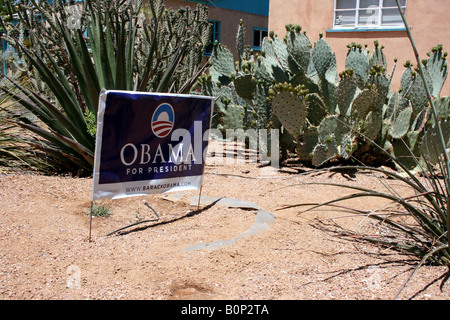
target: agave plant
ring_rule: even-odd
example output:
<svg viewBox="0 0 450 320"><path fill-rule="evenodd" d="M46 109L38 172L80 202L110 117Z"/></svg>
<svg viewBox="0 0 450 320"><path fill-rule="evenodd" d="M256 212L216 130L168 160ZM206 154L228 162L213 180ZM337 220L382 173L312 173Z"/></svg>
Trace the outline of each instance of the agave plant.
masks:
<svg viewBox="0 0 450 320"><path fill-rule="evenodd" d="M7 166L13 163L14 166L20 166L20 163L24 164L23 158L23 154L19 152L16 152L16 148L14 146L16 140L14 136L10 130L14 130L14 126L9 123L11 116L8 111L4 106L8 106L10 98L5 94L0 94L0 166L8 167ZM4 79L0 80L0 85L3 86L7 85Z"/></svg>
<svg viewBox="0 0 450 320"><path fill-rule="evenodd" d="M30 0L17 2L18 23L14 26L2 23L7 31L4 37L21 56L21 63L27 66L24 70L31 81L41 80L47 88L46 94L34 90L25 82L12 81L20 95L3 86L3 90L40 120L34 121L22 116L15 121L18 125L32 132L39 138L38 142L27 141L35 148L45 153L49 165L61 171L70 172L82 171L90 173L93 167L95 144L95 127L99 94L102 89L110 89L184 93L189 91L206 66L202 63L203 49L208 43L210 26L207 20L207 8L200 5L194 10L188 8L175 11L164 8L163 0L149 1L145 8L141 1L113 1L109 0L95 1L90 0L80 3L62 0L50 2Z"/></svg>

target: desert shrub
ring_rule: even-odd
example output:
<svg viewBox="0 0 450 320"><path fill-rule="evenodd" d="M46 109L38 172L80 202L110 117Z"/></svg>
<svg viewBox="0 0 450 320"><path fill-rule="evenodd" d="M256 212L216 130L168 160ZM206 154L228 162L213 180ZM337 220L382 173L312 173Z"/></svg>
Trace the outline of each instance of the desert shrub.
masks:
<svg viewBox="0 0 450 320"><path fill-rule="evenodd" d="M210 26L207 20L207 8L199 5L195 10L187 8L172 10L165 8L163 1L150 1L143 5L141 1L112 1L108 0L76 2L60 0L59 1L17 1L16 24L1 22L6 32L3 37L16 51L20 58L21 81L10 79L19 92L2 87L3 91L35 117L17 116L14 123L34 134L35 140L23 141L37 151L36 156L43 155L48 166L54 171L90 174L93 166L95 146L95 126L99 95L102 89L110 89L185 93L189 91L205 66L202 62L204 47L208 44ZM35 82L44 83L44 90L36 90Z"/></svg>
<svg viewBox="0 0 450 320"><path fill-rule="evenodd" d="M90 212L91 216L98 217L108 217L111 213L111 209L107 206L99 204L93 204L91 210L90 208Z"/></svg>
<svg viewBox="0 0 450 320"><path fill-rule="evenodd" d="M330 184L356 191L351 194L321 203L311 204L300 204L284 207L288 208L309 206L304 212L329 206L333 209L338 209L375 220L379 227L377 232L369 234L357 234L358 238L409 254L418 258L419 262L410 277L408 281L423 264L450 266L449 234L450 224L450 189L449 136L450 122L448 115L448 104L443 108L440 99L433 98L433 83L426 68L427 64L422 63L416 54L418 67L415 75L422 87L416 87L416 91L410 94L415 95L419 91L425 92L427 101L422 100L422 104L429 104L430 117L417 153L408 147L408 142L406 136L399 140L405 145L405 154L409 152L409 160L414 162L414 171L397 157L391 154L378 145L373 146L385 152L396 165L399 170L395 171L379 167L357 166L344 166L332 168L335 170L343 170L354 169L371 172L375 174L383 174L378 178L384 187L384 191L377 191L372 188L368 188L337 184ZM342 201L361 197L372 197L386 199L390 203L373 210L363 210L341 205ZM414 52L417 52L408 24L398 4L400 13L405 24ZM406 195L398 189L399 184L408 188L410 194ZM433 53L438 52L442 49L436 48Z"/></svg>

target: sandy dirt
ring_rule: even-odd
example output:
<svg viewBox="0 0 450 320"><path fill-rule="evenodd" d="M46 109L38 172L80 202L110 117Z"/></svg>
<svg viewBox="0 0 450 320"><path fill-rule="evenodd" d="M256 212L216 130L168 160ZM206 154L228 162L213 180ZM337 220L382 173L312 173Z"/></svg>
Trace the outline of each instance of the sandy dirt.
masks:
<svg viewBox="0 0 450 320"><path fill-rule="evenodd" d="M247 162L227 164L223 160L208 157L201 194L206 197L217 197L230 200L201 204L198 211L198 191L154 195L99 202L111 209L109 217L94 217L90 228L89 211L93 179L4 172L0 176L0 299L79 299L216 300L220 299L311 300L352 299L359 300L393 299L412 272L418 261L411 257L337 234L336 224L354 230L369 228L372 222L335 211L315 211L299 215L300 208L278 210L287 205L330 200L349 191L333 187L307 184L311 182L333 182L382 188L373 175L357 172L343 174L334 172L300 175L292 168L274 169ZM400 295L398 299L449 300L448 268L425 266L420 269ZM346 204L373 210L381 205L380 200L366 198ZM155 215L144 203L155 209L161 218L113 232L137 222L155 219ZM237 204L229 199L245 201Z"/></svg>

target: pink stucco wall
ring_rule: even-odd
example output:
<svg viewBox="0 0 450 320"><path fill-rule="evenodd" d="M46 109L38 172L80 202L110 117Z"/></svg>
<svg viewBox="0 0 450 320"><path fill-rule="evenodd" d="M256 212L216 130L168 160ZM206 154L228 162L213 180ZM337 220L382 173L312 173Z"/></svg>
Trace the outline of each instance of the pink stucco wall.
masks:
<svg viewBox="0 0 450 320"><path fill-rule="evenodd" d="M313 43L319 38L319 33L323 33L324 37L336 54L338 63L338 72L343 71L347 49L346 45L353 41L363 44L368 44L370 49L374 47L373 43L376 39L385 47L384 51L388 62L388 72L390 72L395 58L399 59L393 81L393 89L398 88L404 61L411 60L415 65L415 58L406 31L364 32L325 32L333 28L334 0L270 0L269 29L275 31L280 38L284 37L286 24L292 23L301 25ZM450 51L450 15L448 11L450 0L435 0L431 1L417 0L407 0L406 17L411 29L421 59L427 58L426 53L430 51L432 47L440 43L444 46L444 51ZM450 95L450 79L448 79L440 95Z"/></svg>

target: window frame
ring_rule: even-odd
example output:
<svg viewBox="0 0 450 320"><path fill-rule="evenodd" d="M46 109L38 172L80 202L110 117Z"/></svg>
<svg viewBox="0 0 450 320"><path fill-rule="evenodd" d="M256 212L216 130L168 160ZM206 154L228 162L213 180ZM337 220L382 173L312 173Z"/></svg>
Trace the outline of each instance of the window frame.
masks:
<svg viewBox="0 0 450 320"><path fill-rule="evenodd" d="M394 24L383 24L383 10L390 9L397 9L397 6L391 7L384 6L384 0L378 0L377 8L372 7L364 8L360 8L361 0L355 0L355 7L343 9L337 9L337 5L339 0L334 0L333 23L333 30L353 30L357 29L370 30L404 30L404 25L402 21L398 23ZM355 11L354 21L353 25L346 25L336 24L337 20L337 12L344 12L347 11ZM375 20L378 23L374 24L359 24L360 18L360 12L363 10L375 10L377 15ZM407 4L408 0L405 0L405 4L401 6L404 12L406 12Z"/></svg>
<svg viewBox="0 0 450 320"><path fill-rule="evenodd" d="M264 37L266 37L268 36L268 28L258 27L253 27L253 36L252 49L255 50L262 50L262 45ZM260 32L259 36L260 44L259 46L255 46L255 32L258 31ZM263 36L263 32L266 32L267 34L266 36Z"/></svg>

